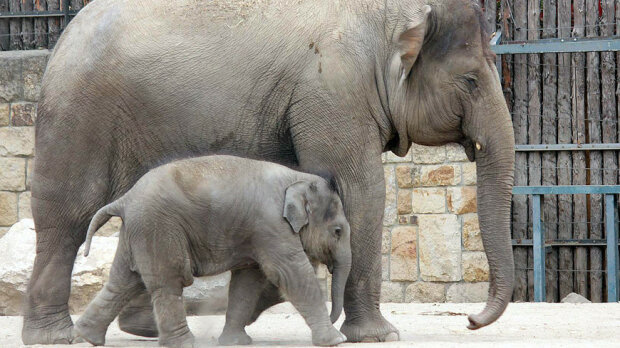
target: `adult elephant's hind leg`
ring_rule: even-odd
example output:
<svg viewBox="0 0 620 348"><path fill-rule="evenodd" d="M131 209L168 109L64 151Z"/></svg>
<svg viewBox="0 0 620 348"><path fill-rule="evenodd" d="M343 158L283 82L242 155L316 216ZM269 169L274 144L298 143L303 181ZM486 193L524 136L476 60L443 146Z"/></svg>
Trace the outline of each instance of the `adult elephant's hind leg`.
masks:
<svg viewBox="0 0 620 348"><path fill-rule="evenodd" d="M65 344L74 342L73 324L69 314L68 302L70 293L71 275L78 248L84 240L88 219L92 214L74 209L68 197L58 200L41 198L40 193L33 182L33 197L32 202L33 214L37 236L36 241L36 254L32 273L28 286L25 304L22 337L23 344ZM79 197L74 197L75 201L79 201ZM95 211L96 206L90 210Z"/></svg>

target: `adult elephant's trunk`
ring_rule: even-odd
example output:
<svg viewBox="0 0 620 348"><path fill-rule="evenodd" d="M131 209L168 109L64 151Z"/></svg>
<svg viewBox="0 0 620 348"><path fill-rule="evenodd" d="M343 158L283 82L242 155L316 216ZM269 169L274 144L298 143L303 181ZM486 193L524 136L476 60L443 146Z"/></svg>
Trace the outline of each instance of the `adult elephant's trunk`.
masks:
<svg viewBox="0 0 620 348"><path fill-rule="evenodd" d="M478 214L483 243L490 270L490 286L487 302L483 311L469 316L469 329L477 329L492 323L501 316L511 299L514 285L514 263L510 231L510 217L511 199L514 175L514 134L509 114L502 96L498 93L484 109L486 115L477 115L483 122L479 120L472 122L477 126L470 129L475 146L475 158L477 165L477 192Z"/></svg>
<svg viewBox="0 0 620 348"><path fill-rule="evenodd" d="M340 249L334 256L334 266L332 276L332 285L331 289L332 307L330 317L332 323L336 322L342 311L343 307L345 287L351 268L351 258L350 242L340 241L343 245Z"/></svg>

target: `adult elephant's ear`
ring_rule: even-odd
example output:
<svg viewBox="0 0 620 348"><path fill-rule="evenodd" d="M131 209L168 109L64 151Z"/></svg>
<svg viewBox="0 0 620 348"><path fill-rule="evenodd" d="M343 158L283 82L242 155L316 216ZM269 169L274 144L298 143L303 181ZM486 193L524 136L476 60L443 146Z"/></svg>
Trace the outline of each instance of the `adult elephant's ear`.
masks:
<svg viewBox="0 0 620 348"><path fill-rule="evenodd" d="M299 233L304 226L308 224L308 218L307 195L309 187L309 183L305 181L299 181L286 188L285 195L283 217L285 218L293 229L295 233Z"/></svg>
<svg viewBox="0 0 620 348"><path fill-rule="evenodd" d="M428 5L424 5L416 15L416 17L410 19L406 29L399 37L400 54L401 64L400 79L399 84L400 86L410 73L412 68L415 63L422 48L422 47L427 29L429 14L431 13L431 7Z"/></svg>

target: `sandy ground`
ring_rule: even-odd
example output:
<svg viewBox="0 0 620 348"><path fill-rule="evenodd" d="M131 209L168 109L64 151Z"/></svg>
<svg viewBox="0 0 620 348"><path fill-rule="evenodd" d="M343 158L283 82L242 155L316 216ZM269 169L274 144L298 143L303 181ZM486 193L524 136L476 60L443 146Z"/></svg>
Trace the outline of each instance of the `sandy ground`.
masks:
<svg viewBox="0 0 620 348"><path fill-rule="evenodd" d="M458 346L481 347L522 347L526 346L549 347L620 347L620 303L606 304L553 304L511 303L505 314L494 324L476 331L466 329L467 320L465 314L480 311L484 304L382 304L382 313L401 331L401 342L366 344L345 344L341 346L380 346L451 347ZM256 346L307 346L311 344L310 332L303 320L288 303L275 307L260 317L258 321L247 329ZM217 340L224 323L224 315L188 317L190 327L196 337L197 347L217 345ZM157 340L144 339L121 332L114 322L108 330L106 346L123 347L157 347ZM20 333L22 322L21 317L0 317L0 347L21 347ZM85 343L72 346L91 346ZM341 318L336 326L340 328Z"/></svg>

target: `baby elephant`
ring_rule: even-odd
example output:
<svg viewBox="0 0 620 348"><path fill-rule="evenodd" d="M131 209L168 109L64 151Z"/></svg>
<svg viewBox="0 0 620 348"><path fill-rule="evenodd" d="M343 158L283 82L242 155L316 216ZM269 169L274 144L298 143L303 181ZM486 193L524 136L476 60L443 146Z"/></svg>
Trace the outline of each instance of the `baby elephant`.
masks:
<svg viewBox="0 0 620 348"><path fill-rule="evenodd" d="M330 182L318 176L300 172L272 163L227 156L208 156L176 161L156 168L144 175L124 196L100 209L91 220L86 239L85 256L89 252L92 236L111 216L122 216L120 239L108 281L77 322L75 328L78 335L94 345L103 345L108 326L132 297L145 288L151 296L159 335L159 344L163 346L193 346L194 338L187 325L182 296L183 287L192 285L194 276L214 275L229 270L258 267L296 308L312 330L312 340L315 345L335 345L347 340L332 324L339 316L342 310L345 284L351 267L350 230L339 196ZM333 272L331 322L312 265L318 262L326 264Z"/></svg>

